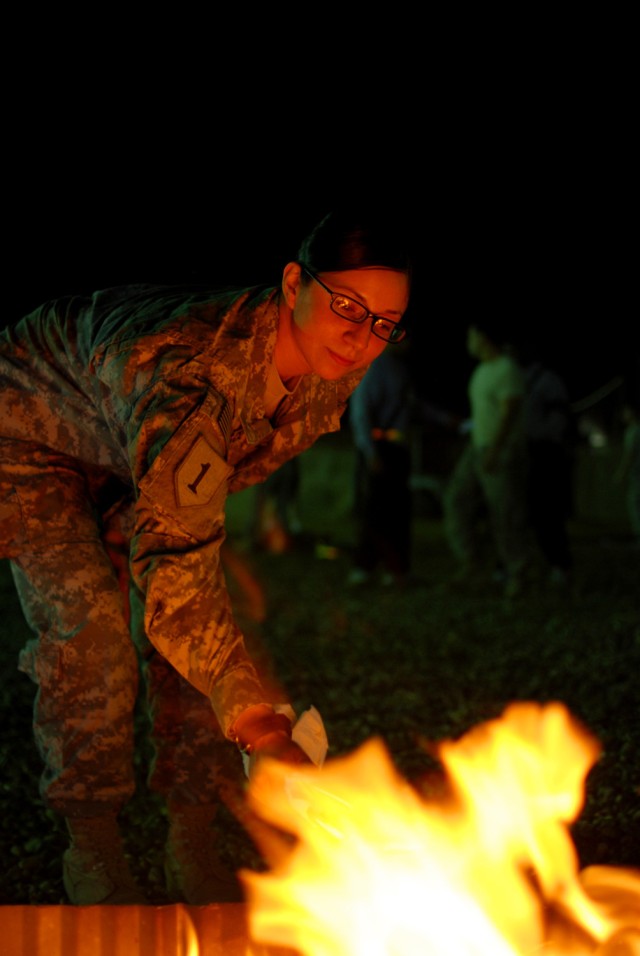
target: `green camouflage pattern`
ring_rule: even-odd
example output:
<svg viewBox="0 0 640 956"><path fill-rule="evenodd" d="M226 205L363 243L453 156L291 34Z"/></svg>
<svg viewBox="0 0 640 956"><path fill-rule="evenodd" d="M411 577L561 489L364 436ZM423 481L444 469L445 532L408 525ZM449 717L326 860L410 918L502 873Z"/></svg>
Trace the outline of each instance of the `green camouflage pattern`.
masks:
<svg viewBox="0 0 640 956"><path fill-rule="evenodd" d="M52 805L114 800L115 787L122 802L131 792L131 777L125 766L131 746L131 710L137 682L130 631L129 573L140 602L137 643L150 681L158 726L172 723L160 700L163 686L179 681L186 701L180 719L193 722L187 750L202 736L202 754L210 744L211 706L224 737L232 738L232 723L246 707L269 700L271 691L247 654L243 635L234 617L219 551L225 538L224 517L226 495L262 481L283 463L308 448L320 435L337 430L348 399L365 370L333 383L308 375L280 405L274 422L265 415L264 399L277 333L277 289L260 287L217 293L206 289L139 285L104 290L87 297L70 297L45 304L0 335L0 556L10 559L26 618L38 637L22 654L20 666L36 680L35 735L46 765L42 792ZM159 676L161 669L176 671L175 679Z"/></svg>

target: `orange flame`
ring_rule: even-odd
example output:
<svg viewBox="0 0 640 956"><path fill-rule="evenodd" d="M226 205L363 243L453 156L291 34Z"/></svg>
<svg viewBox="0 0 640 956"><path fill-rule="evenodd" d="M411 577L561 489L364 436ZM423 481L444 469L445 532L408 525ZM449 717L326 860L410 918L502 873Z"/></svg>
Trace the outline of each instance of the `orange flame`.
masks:
<svg viewBox="0 0 640 956"><path fill-rule="evenodd" d="M640 952L640 870L593 866L579 872L577 854L567 828L582 809L585 777L601 750L597 741L573 719L562 704L514 703L499 718L473 729L459 740L441 743L436 750L447 774L448 792L435 799L422 795L398 775L381 740L370 740L349 756L329 760L322 768L293 768L273 761L265 762L249 785L249 800L259 817L296 838L286 855L275 856L268 873L241 872L247 892L250 937L256 942L291 947L304 956L581 956L638 956Z"/></svg>

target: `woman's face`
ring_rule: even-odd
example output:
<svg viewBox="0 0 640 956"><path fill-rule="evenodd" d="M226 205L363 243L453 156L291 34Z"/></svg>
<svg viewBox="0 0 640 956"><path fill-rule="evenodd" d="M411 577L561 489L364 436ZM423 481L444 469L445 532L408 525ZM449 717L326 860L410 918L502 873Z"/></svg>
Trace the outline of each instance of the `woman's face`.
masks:
<svg viewBox="0 0 640 956"><path fill-rule="evenodd" d="M298 352L310 371L327 380L335 380L370 364L385 348L388 343L371 332L372 318L368 317L360 324L351 322L332 312L330 293L309 276L307 281L298 280L293 308L292 337ZM365 306L374 315L383 317L397 323L401 320L409 301L409 278L405 273L385 268L373 267L347 271L318 273L318 278L332 291L346 295Z"/></svg>

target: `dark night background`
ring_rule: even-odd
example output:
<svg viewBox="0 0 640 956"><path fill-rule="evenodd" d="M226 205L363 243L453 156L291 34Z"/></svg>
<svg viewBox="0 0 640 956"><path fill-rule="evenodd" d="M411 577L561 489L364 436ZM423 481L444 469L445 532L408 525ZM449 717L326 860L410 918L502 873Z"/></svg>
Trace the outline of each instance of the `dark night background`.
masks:
<svg viewBox="0 0 640 956"><path fill-rule="evenodd" d="M577 402L616 376L637 372L638 336L635 182L637 175L630 58L625 55L624 25L616 21L614 39L600 18L530 22L507 43L491 18L450 25L440 12L417 47L407 38L414 25L401 17L355 43L353 64L363 68L377 39L383 56L368 73L342 71L334 60L335 26L316 16L309 48L288 49L286 69L274 50L276 24L254 11L250 39L244 11L241 24L231 21L213 36L210 24L158 17L152 42L146 23L104 18L99 30L75 29L60 12L12 33L16 63L3 108L3 324L48 298L122 282L204 280L226 284L275 281L303 235L335 202L354 194L391 194L411 212L422 245L413 305L415 354L422 388L433 400L462 404L470 367L464 349L464 326L473 313L498 310L513 318L514 327L533 329L568 384Z"/></svg>
<svg viewBox="0 0 640 956"><path fill-rule="evenodd" d="M471 197L466 190L414 182L398 192L398 201L408 206L419 237L417 274L411 310L414 360L421 388L429 398L459 407L465 400L466 383L471 367L465 348L465 325L474 315L503 314L517 335L533 333L547 358L567 380L573 401L579 401L617 376L631 377L637 371L638 337L637 301L631 294L633 249L602 196L583 203L576 181L524 187L514 198L505 191ZM224 285L278 281L284 263L294 257L299 240L331 206L332 198L307 200L304 187L293 202L279 184L244 182L240 174L188 181L184 172L149 182L135 166L114 171L115 182L102 175L88 182L82 169L56 177L48 171L23 190L20 202L8 214L4 322L9 323L49 298L127 282L209 281Z"/></svg>

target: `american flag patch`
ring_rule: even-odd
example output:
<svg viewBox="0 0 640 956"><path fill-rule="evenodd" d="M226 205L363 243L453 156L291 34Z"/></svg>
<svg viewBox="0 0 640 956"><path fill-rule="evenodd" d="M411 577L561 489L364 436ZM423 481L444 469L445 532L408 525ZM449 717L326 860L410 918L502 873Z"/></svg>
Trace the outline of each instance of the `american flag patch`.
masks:
<svg viewBox="0 0 640 956"><path fill-rule="evenodd" d="M218 418L218 422L227 447L228 447L230 437L232 420L231 409L230 411L229 403L225 401L219 414Z"/></svg>

